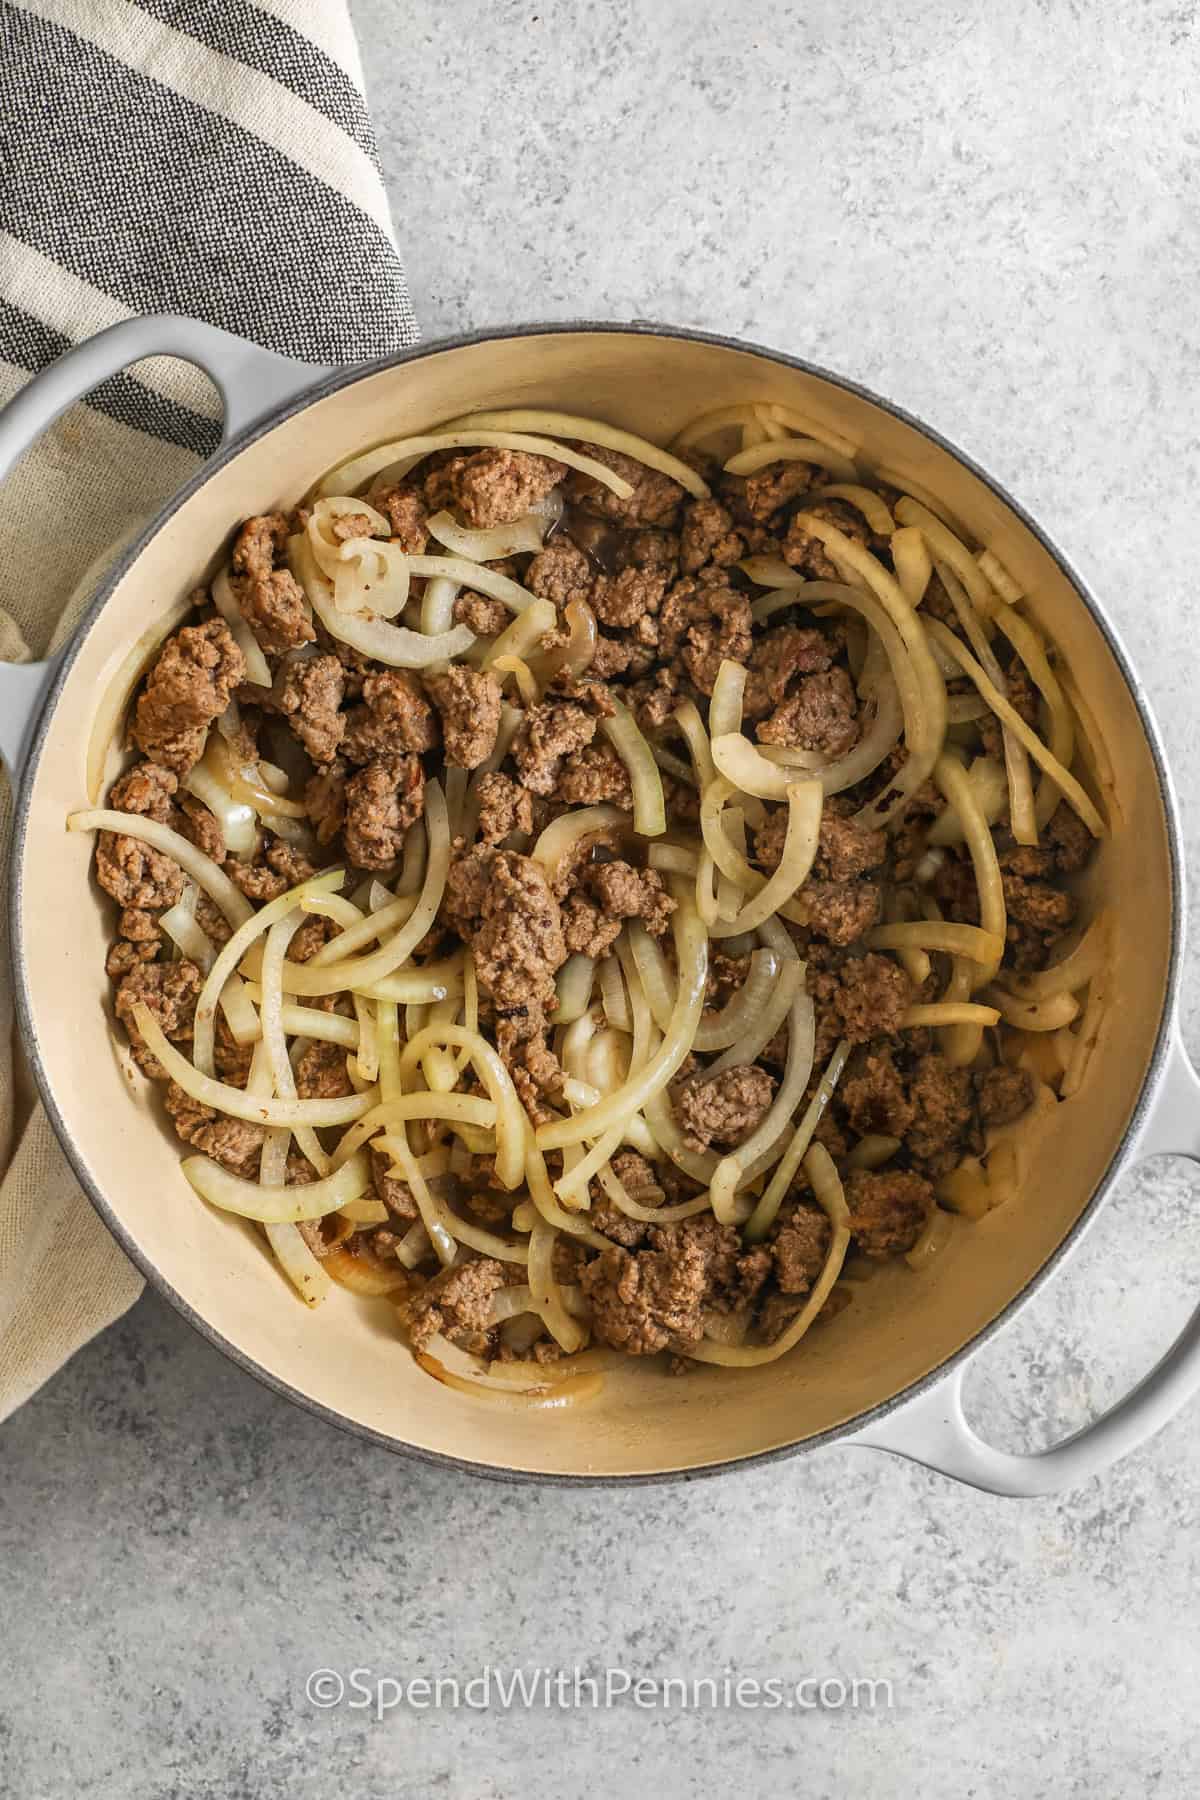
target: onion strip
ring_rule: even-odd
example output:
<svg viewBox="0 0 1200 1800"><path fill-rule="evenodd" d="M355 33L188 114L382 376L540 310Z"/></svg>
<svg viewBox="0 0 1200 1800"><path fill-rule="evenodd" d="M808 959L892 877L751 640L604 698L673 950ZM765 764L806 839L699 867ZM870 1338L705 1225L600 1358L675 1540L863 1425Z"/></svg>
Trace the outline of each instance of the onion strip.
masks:
<svg viewBox="0 0 1200 1800"><path fill-rule="evenodd" d="M585 417L546 409L501 409L487 410L452 421L444 430L484 428L500 431L524 431L548 434L602 447L620 453L674 480L696 499L709 497L709 488L695 469L638 434Z"/></svg>
<svg viewBox="0 0 1200 1800"><path fill-rule="evenodd" d="M550 439L511 432L464 428L414 436L393 441L361 454L335 467L317 484L317 495L334 495L361 488L378 473L405 459L420 459L437 450L455 448L498 448L524 452L559 461L598 481L621 499L630 499L633 490L629 483L602 464Z"/></svg>
<svg viewBox="0 0 1200 1800"><path fill-rule="evenodd" d="M178 603L144 631L122 660L107 683L95 713L89 736L85 764L86 793L93 806L100 796L108 754L119 733L118 729L136 687L148 670L154 657L165 641L188 617L193 610L191 599Z"/></svg>
<svg viewBox="0 0 1200 1800"><path fill-rule="evenodd" d="M214 861L182 835L142 815L107 809L89 809L68 815L67 829L73 831L108 831L144 842L176 862L212 900L233 927L239 927L254 915L251 905Z"/></svg>
<svg viewBox="0 0 1200 1800"><path fill-rule="evenodd" d="M235 1175L208 1157L196 1155L183 1159L182 1170L196 1192L217 1207L263 1223L293 1223L321 1218L358 1198L371 1187L369 1166L365 1153L350 1158L332 1174L313 1183L298 1183L283 1187L266 1187Z"/></svg>

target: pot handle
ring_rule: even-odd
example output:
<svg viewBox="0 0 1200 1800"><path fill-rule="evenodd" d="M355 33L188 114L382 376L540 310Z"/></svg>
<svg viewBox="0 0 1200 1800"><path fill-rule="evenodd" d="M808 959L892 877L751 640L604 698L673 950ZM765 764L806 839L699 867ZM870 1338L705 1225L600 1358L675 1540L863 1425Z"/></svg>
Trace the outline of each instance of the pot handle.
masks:
<svg viewBox="0 0 1200 1800"><path fill-rule="evenodd" d="M287 358L204 322L173 314L125 319L85 341L31 379L0 413L0 481L34 442L69 407L102 382L149 355L176 356L195 365L210 375L222 397L224 412L221 440L222 446L328 374L328 369ZM43 662L22 664L0 663L0 757L15 784L32 738L32 727L58 667L58 656Z"/></svg>
<svg viewBox="0 0 1200 1800"><path fill-rule="evenodd" d="M967 1365L960 1365L946 1378L847 1440L851 1445L889 1451L985 1492L1019 1498L1043 1496L1079 1486L1144 1443L1165 1425L1200 1391L1200 1308L1158 1363L1126 1396L1101 1417L1060 1444L1035 1454L1012 1454L990 1447L973 1429L963 1413L962 1391ZM1200 1080L1183 1046L1176 1021L1172 1022L1162 1083L1139 1132L1133 1160L1174 1152L1200 1161Z"/></svg>

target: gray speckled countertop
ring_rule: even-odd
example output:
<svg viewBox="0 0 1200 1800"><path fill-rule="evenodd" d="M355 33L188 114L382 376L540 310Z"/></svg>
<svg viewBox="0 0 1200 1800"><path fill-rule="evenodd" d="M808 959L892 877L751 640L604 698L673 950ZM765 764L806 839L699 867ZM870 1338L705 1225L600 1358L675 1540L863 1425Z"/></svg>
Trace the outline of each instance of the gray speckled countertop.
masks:
<svg viewBox="0 0 1200 1800"><path fill-rule="evenodd" d="M620 1493L513 1490L414 1468L341 1435L272 1397L148 1297L0 1431L0 1793L22 1800L61 1795L495 1800L622 1791L679 1800L742 1788L764 1796L1192 1795L1200 1782L1195 1686L1200 1650L1200 1415L1194 1410L1104 1480L1058 1502L996 1502L892 1460L839 1451L694 1486ZM1195 851L1200 814L1200 734L1195 723L1200 355L1195 92L1200 23L1193 0L921 0L714 4L707 0L356 0L369 83L419 314L428 334L526 317L659 317L745 335L823 361L889 393L977 453L1052 529L1113 610L1164 724ZM969 1388L974 1416L1005 1445L1043 1443L1102 1408L1166 1344L1197 1295L1196 1185L1182 1163L1130 1177L1069 1269L980 1360ZM302 1691L311 1668L468 1676L487 1662L676 1674L872 1677L893 1683L893 1707L804 1711L435 1712L313 1708Z"/></svg>

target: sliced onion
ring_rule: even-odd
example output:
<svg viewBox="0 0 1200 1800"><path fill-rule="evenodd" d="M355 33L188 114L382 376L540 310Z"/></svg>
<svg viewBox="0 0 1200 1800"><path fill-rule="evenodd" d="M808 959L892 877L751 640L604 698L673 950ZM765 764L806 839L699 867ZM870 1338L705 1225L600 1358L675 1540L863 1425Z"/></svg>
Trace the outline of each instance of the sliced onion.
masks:
<svg viewBox="0 0 1200 1800"><path fill-rule="evenodd" d="M777 461L799 461L828 470L841 480L853 483L858 481L858 468L848 457L813 438L803 437L769 441L739 452L723 465L727 473L739 476L750 475Z"/></svg>
<svg viewBox="0 0 1200 1800"><path fill-rule="evenodd" d="M271 672L264 653L244 616L233 592L228 569L224 567L213 580L211 592L215 608L227 625L245 661L247 681L254 685L270 688L272 684Z"/></svg>
<svg viewBox="0 0 1200 1800"><path fill-rule="evenodd" d="M194 766L183 779L180 785L209 809L217 821L227 853L237 856L252 856L257 842L257 819L253 808L237 798L223 786L213 770L203 761Z"/></svg>
<svg viewBox="0 0 1200 1800"><path fill-rule="evenodd" d="M707 1080L730 1068L749 1065L755 1062L783 1024L791 1011L804 981L804 964L794 959L781 965L772 951L758 951L755 956L770 957L776 965L776 972L761 1005L750 1013L742 1032L705 1071L702 1079Z"/></svg>
<svg viewBox="0 0 1200 1800"><path fill-rule="evenodd" d="M252 906L213 860L181 834L142 815L107 809L92 809L72 813L67 820L67 829L74 831L108 831L143 841L177 863L213 901L231 925L237 928L252 916Z"/></svg>
<svg viewBox="0 0 1200 1800"><path fill-rule="evenodd" d="M306 1124L321 1127L351 1123L369 1111L373 1103L370 1094L326 1099L288 1100L255 1095L202 1074L167 1040L153 1014L142 1004L134 1007L134 1021L151 1054L161 1062L171 1078L194 1099L214 1110L251 1123L275 1126ZM315 1216L303 1214L289 1215L298 1217Z"/></svg>
<svg viewBox="0 0 1200 1800"><path fill-rule="evenodd" d="M369 1164L365 1153L359 1152L329 1176L315 1182L268 1188L236 1176L205 1155L184 1158L182 1169L195 1191L216 1207L265 1223L293 1223L321 1218L360 1197L371 1186Z"/></svg>
<svg viewBox="0 0 1200 1800"><path fill-rule="evenodd" d="M545 437L465 428L422 435L396 440L364 453L334 468L317 486L322 496L362 487L376 474L402 460L419 459L437 450L455 448L501 448L543 456L563 463L597 480L620 498L628 499L633 491L630 484L604 465Z"/></svg>
<svg viewBox="0 0 1200 1800"><path fill-rule="evenodd" d="M94 715L88 741L85 770L86 789L89 801L94 805L101 792L108 753L120 734L119 728L134 690L147 671L164 642L186 619L193 610L189 599L175 605L144 631L121 662L108 682Z"/></svg>
<svg viewBox="0 0 1200 1800"><path fill-rule="evenodd" d="M823 796L819 782L806 781L792 783L785 789L790 812L780 864L763 885L746 902L733 919L721 921L710 926L710 936L725 938L757 929L793 897L808 877L818 848Z"/></svg>
<svg viewBox="0 0 1200 1800"><path fill-rule="evenodd" d="M544 636L556 629L558 620L556 609L550 601L538 598L532 601L487 647L479 665L486 670L500 658L508 656L527 658Z"/></svg>
<svg viewBox="0 0 1200 1800"><path fill-rule="evenodd" d="M330 635L366 656L392 667L411 669L427 668L436 662L449 661L462 655L475 641L475 633L463 624L433 636L392 625L385 620L340 612L335 605L314 590L310 597L315 612Z"/></svg>
<svg viewBox="0 0 1200 1800"><path fill-rule="evenodd" d="M161 914L158 921L160 929L178 948L183 956L195 964L204 974L210 969L217 953L210 939L197 922L194 911L196 890L193 885L178 903Z"/></svg>
<svg viewBox="0 0 1200 1800"><path fill-rule="evenodd" d="M1028 1000L1016 997L1005 989L993 985L983 990L984 1010L990 1007L1009 1024L1023 1031L1055 1031L1071 1024L1080 1012L1079 1003L1071 993L1064 991Z"/></svg>
<svg viewBox="0 0 1200 1800"><path fill-rule="evenodd" d="M847 502L862 514L872 532L879 536L893 537L895 530L895 522L888 507L880 495L869 488L857 483L835 483L822 487L821 493L822 500L838 499Z"/></svg>
<svg viewBox="0 0 1200 1800"><path fill-rule="evenodd" d="M407 1044L401 1056L399 1070L402 1082L411 1077L427 1046L454 1044L466 1048L470 1061L494 1104L497 1147L495 1166L497 1177L510 1191L520 1183L525 1163L525 1115L511 1078L497 1051L480 1033L456 1024L441 1022L427 1027Z"/></svg>
<svg viewBox="0 0 1200 1800"><path fill-rule="evenodd" d="M1005 941L990 931L966 924L937 920L916 920L877 926L866 935L869 948L899 950L910 947L969 957L985 966L1001 958Z"/></svg>
<svg viewBox="0 0 1200 1800"><path fill-rule="evenodd" d="M333 520L349 517L366 517L370 530L383 540L389 538L391 529L388 519L362 498L344 494L319 498L310 510L305 531L317 567L332 581L338 572L343 542L333 531Z"/></svg>
<svg viewBox="0 0 1200 1800"><path fill-rule="evenodd" d="M713 1175L710 1192L714 1214L722 1224L733 1223L732 1202L735 1194L764 1166L769 1166L772 1150L778 1144L809 1083L813 1065L815 1038L815 1018L812 997L802 989L803 966L789 962L780 978L781 986L787 980L790 1001L789 1044L784 1077L764 1118L748 1139L733 1153L721 1159ZM724 1057L719 1066L731 1066Z"/></svg>
<svg viewBox="0 0 1200 1800"><path fill-rule="evenodd" d="M564 608L564 618L568 628L568 637L563 644L538 657L536 663L536 673L543 690L548 686L555 676L566 670L575 680L582 676L593 660L598 642L598 629L595 615L592 609L584 600L572 599Z"/></svg>
<svg viewBox="0 0 1200 1800"><path fill-rule="evenodd" d="M256 1043L262 1036L260 1021L245 984L238 975L234 974L229 977L221 991L220 1006L235 1042L243 1047Z"/></svg>
<svg viewBox="0 0 1200 1800"><path fill-rule="evenodd" d="M460 590L460 583L447 577L439 576L427 580L420 607L420 631L427 636L433 636L450 631L453 627L453 607Z"/></svg>
<svg viewBox="0 0 1200 1800"><path fill-rule="evenodd" d="M601 728L626 767L632 784L634 828L642 837L660 836L666 829L665 802L660 774L649 746L630 711L613 696L614 714L601 720Z"/></svg>
<svg viewBox="0 0 1200 1800"><path fill-rule="evenodd" d="M553 1254L557 1231L540 1217L534 1224L530 1235L529 1256L529 1285L537 1309L556 1342L569 1354L581 1349L586 1341L587 1332L567 1311L559 1285L553 1273Z"/></svg>
<svg viewBox="0 0 1200 1800"><path fill-rule="evenodd" d="M630 814L609 803L598 803L562 814L543 830L535 842L530 855L542 866L551 882L562 858L586 836L629 827Z"/></svg>
<svg viewBox="0 0 1200 1800"><path fill-rule="evenodd" d="M775 1361L792 1349L818 1317L841 1270L850 1241L849 1214L840 1177L827 1151L819 1143L809 1149L804 1160L814 1194L831 1221L830 1247L821 1273L798 1315L772 1344L761 1346L729 1346L705 1340L697 1345L687 1347L686 1354L695 1360L729 1366L757 1366Z"/></svg>
<svg viewBox="0 0 1200 1800"><path fill-rule="evenodd" d="M1027 975L1018 975L1002 971L999 978L1002 984L1015 998L1025 1002L1044 1000L1062 993L1076 993L1092 980L1107 963L1110 951L1110 919L1108 914L1100 912L1068 954L1040 972Z"/></svg>
<svg viewBox="0 0 1200 1800"><path fill-rule="evenodd" d="M701 1023L695 1035L694 1048L703 1053L724 1049L743 1038L766 1003L781 970L781 959L773 950L764 948L753 952L747 979L730 998L725 1007Z"/></svg>
<svg viewBox="0 0 1200 1800"><path fill-rule="evenodd" d="M426 521L429 535L455 555L479 564L500 560L518 554L535 553L541 550L546 521L531 512L512 522L487 529L468 528L457 521L449 511L441 510Z"/></svg>
<svg viewBox="0 0 1200 1800"><path fill-rule="evenodd" d="M589 1006L595 973L595 959L576 952L561 967L556 977L557 1006L554 1015L554 1022L561 1025L572 1023L580 1018Z"/></svg>
<svg viewBox="0 0 1200 1800"><path fill-rule="evenodd" d="M603 447L620 453L673 479L695 498L707 498L710 490L694 468L637 434L581 416L545 409L501 409L473 414L451 422L445 429L485 427L505 431L532 431Z"/></svg>
<svg viewBox="0 0 1200 1800"><path fill-rule="evenodd" d="M411 560L397 544L363 537L345 540L338 549L339 563L333 578L333 604L340 612L365 613L391 620L402 612L409 599Z"/></svg>
<svg viewBox="0 0 1200 1800"><path fill-rule="evenodd" d="M850 1053L850 1045L844 1038L838 1044L788 1147L776 1166L770 1182L758 1201L744 1229L744 1237L751 1242L758 1242L765 1238L793 1182L798 1168L809 1152L813 1135L837 1086Z"/></svg>

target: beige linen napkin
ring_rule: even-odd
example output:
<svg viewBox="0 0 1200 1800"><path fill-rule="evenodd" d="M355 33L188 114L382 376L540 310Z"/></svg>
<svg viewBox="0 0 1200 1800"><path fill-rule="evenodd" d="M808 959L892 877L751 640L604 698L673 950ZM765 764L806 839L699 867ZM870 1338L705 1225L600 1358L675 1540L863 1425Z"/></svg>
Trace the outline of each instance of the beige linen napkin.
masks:
<svg viewBox="0 0 1200 1800"><path fill-rule="evenodd" d="M181 0L0 0L0 404L71 346L121 318L159 311L188 313L311 363L367 360L414 342L417 335L362 93L361 67L344 0L224 0L219 7ZM193 471L218 440L219 405L213 388L186 365L153 358L98 388L53 427L0 489L0 661L43 656L65 642L116 550ZM18 1406L78 1348L132 1305L143 1284L80 1191L31 1088L15 1043L7 916L0 926L0 1420ZM6 880L13 802L0 773L0 872Z"/></svg>

